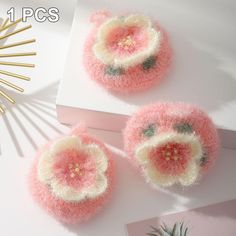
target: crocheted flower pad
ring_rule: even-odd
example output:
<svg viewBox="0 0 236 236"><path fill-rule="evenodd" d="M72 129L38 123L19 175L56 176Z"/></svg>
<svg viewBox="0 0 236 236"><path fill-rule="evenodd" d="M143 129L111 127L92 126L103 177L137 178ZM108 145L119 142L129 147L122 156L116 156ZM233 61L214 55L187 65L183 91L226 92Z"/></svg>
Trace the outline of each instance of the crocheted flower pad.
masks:
<svg viewBox="0 0 236 236"><path fill-rule="evenodd" d="M126 16L120 16L112 17L106 12L99 12L92 15L91 20L94 24L94 26L85 42L83 58L85 67L91 79L96 81L106 88L112 90L122 92L130 92L145 89L160 81L166 73L171 63L172 53L168 40L167 35L158 23L150 21L152 20L146 16L139 14L133 14Z"/></svg>
<svg viewBox="0 0 236 236"><path fill-rule="evenodd" d="M204 172L208 171L215 161L219 147L219 139L217 131L211 119L202 111L198 108L189 104L181 103L158 103L141 108L128 122L124 134L124 142L126 151L132 164L140 170L148 183L155 187L160 186L170 186L174 184L179 184L185 186L191 185L198 181Z"/></svg>
<svg viewBox="0 0 236 236"><path fill-rule="evenodd" d="M111 194L114 184L114 167L111 154L103 144L94 138L85 133L81 133L74 130L71 134L57 139L51 142L38 152L38 154L31 169L29 178L30 190L34 198L39 204L43 208L57 219L63 222L70 223L76 223L88 220L94 215L105 205Z"/></svg>

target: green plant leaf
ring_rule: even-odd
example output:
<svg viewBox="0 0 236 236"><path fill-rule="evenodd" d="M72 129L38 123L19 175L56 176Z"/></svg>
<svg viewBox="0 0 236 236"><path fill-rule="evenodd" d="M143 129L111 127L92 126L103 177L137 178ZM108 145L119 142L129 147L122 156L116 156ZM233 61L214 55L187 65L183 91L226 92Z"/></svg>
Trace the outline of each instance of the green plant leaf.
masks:
<svg viewBox="0 0 236 236"><path fill-rule="evenodd" d="M184 225L184 222L176 222L173 227L169 227L163 222L158 229L152 226L150 226L153 231L149 233L146 234L149 236L187 236L188 232L188 228L186 227L185 229Z"/></svg>
<svg viewBox="0 0 236 236"><path fill-rule="evenodd" d="M186 228L185 231L184 236L187 236L188 228Z"/></svg>
<svg viewBox="0 0 236 236"><path fill-rule="evenodd" d="M183 222L181 222L180 227L180 236L184 236L183 233Z"/></svg>
<svg viewBox="0 0 236 236"><path fill-rule="evenodd" d="M169 231L165 226L161 226L161 228L164 232L169 233Z"/></svg>
<svg viewBox="0 0 236 236"><path fill-rule="evenodd" d="M158 228L156 228L152 226L150 226L154 232L159 232Z"/></svg>
<svg viewBox="0 0 236 236"><path fill-rule="evenodd" d="M169 227L163 222L164 223L162 223L166 232L171 235L172 231L173 230Z"/></svg>
<svg viewBox="0 0 236 236"><path fill-rule="evenodd" d="M177 223L175 223L172 231L172 235L175 236L177 225Z"/></svg>
<svg viewBox="0 0 236 236"><path fill-rule="evenodd" d="M152 233L148 233L145 235L152 236L159 236L156 234Z"/></svg>

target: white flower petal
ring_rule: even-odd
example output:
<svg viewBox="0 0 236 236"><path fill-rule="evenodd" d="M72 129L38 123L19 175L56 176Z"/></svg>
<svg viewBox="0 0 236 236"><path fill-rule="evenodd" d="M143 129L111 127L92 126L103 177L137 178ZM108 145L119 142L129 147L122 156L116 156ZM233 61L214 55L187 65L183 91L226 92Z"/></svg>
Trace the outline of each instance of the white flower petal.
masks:
<svg viewBox="0 0 236 236"><path fill-rule="evenodd" d="M90 156L96 160L96 167L99 173L103 173L107 170L108 166L108 160L105 154L101 148L98 145L94 144L88 144L90 145L86 145L85 150L86 153Z"/></svg>
<svg viewBox="0 0 236 236"><path fill-rule="evenodd" d="M148 34L149 42L148 46L146 50L146 58L147 58L152 55L155 55L159 50L161 42L161 38L162 36L160 31L156 31L156 30L152 28L148 30Z"/></svg>
<svg viewBox="0 0 236 236"><path fill-rule="evenodd" d="M81 142L77 136L66 136L68 137L64 137L54 142L51 147L51 155L54 156L59 153L63 151L69 150L71 149L75 149L79 150L81 146Z"/></svg>
<svg viewBox="0 0 236 236"><path fill-rule="evenodd" d="M173 184L177 182L177 178L175 176L165 175L161 173L150 163L142 170L144 170L144 174L146 178L147 182L149 182L153 185L159 185L167 187L168 186L172 186Z"/></svg>
<svg viewBox="0 0 236 236"><path fill-rule="evenodd" d="M62 184L55 180L52 180L51 183L52 192L59 198L64 200L65 201L74 201L78 202L84 200L86 198L86 194L85 191L77 191L71 187L66 185Z"/></svg>
<svg viewBox="0 0 236 236"><path fill-rule="evenodd" d="M149 162L149 155L150 151L152 148L152 146L151 146L146 143L145 144L140 146L136 148L135 152L135 156L139 163L141 164L145 164Z"/></svg>
<svg viewBox="0 0 236 236"><path fill-rule="evenodd" d="M125 19L125 24L128 25L132 25L137 26L144 27L148 28L151 27L151 23L152 25L150 18L146 16L138 14L134 14L136 15L131 15L126 18Z"/></svg>
<svg viewBox="0 0 236 236"><path fill-rule="evenodd" d="M86 189L86 195L90 198L95 198L99 196L106 191L107 187L108 187L108 183L107 178L106 176L100 173L101 174L98 174L95 185L91 187L88 189Z"/></svg>
<svg viewBox="0 0 236 236"><path fill-rule="evenodd" d="M118 67L122 67L126 69L128 68L142 63L149 57L156 54L159 48L160 44L160 33L153 29L149 29L148 31L149 41L148 46L144 49L140 51L134 53L128 56L119 58L120 57L116 57L113 64Z"/></svg>
<svg viewBox="0 0 236 236"><path fill-rule="evenodd" d="M101 25L100 25L99 29L97 33L97 41L104 42L106 41L107 37L111 30L116 29L114 28L121 27L124 23L124 22L122 18L115 17L110 19L109 19L106 21Z"/></svg>
<svg viewBox="0 0 236 236"><path fill-rule="evenodd" d="M46 184L50 182L50 181L53 176L52 170L53 158L50 152L44 152L40 157L38 162L37 171L38 178L41 182Z"/></svg>
<svg viewBox="0 0 236 236"><path fill-rule="evenodd" d="M200 168L193 160L189 165L186 170L179 178L180 183L185 186L188 186L194 183L197 179L199 175L199 170Z"/></svg>
<svg viewBox="0 0 236 236"><path fill-rule="evenodd" d="M192 152L193 159L197 161L200 160L203 155L203 151L202 146L200 142L200 139L198 138L194 140L190 143Z"/></svg>
<svg viewBox="0 0 236 236"><path fill-rule="evenodd" d="M96 58L97 58L105 64L107 65L109 64L113 64L114 58L114 57L111 52L110 54L109 52L108 52L104 42L103 41L96 43L95 43L93 47L93 51Z"/></svg>

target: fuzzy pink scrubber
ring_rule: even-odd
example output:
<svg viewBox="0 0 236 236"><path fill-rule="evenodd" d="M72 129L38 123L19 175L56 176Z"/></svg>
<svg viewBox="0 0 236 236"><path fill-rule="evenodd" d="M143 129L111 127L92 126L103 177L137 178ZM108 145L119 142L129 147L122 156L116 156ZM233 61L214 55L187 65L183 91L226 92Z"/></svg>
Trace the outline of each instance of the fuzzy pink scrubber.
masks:
<svg viewBox="0 0 236 236"><path fill-rule="evenodd" d="M133 14L125 16L111 17L109 13L105 12L96 12L91 17L91 21L94 25L85 43L84 52L84 65L91 79L96 81L106 88L114 91L123 92L130 92L145 89L160 81L166 73L171 63L172 53L168 40L167 35L158 23L150 21L152 20L146 16L138 14Z"/></svg>
<svg viewBox="0 0 236 236"><path fill-rule="evenodd" d="M160 186L170 186L177 183L186 186L191 185L198 181L202 174L207 171L212 166L216 159L219 147L219 140L217 131L211 119L202 111L198 108L189 104L181 103L158 103L152 105L146 106L139 110L128 122L124 134L124 139L125 149L131 161L142 173L148 183L155 187Z"/></svg>
<svg viewBox="0 0 236 236"><path fill-rule="evenodd" d="M68 135L52 141L39 151L31 169L29 177L30 192L35 200L49 213L57 219L66 223L78 223L87 220L99 211L107 202L110 196L114 186L114 167L111 154L104 144L87 134L79 128L76 128Z"/></svg>

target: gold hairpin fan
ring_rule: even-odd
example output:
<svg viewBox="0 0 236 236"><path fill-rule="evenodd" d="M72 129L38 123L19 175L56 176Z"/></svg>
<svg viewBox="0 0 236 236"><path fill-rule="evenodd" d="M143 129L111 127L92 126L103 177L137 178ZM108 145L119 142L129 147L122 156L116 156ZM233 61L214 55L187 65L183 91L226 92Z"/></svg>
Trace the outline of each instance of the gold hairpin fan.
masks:
<svg viewBox="0 0 236 236"><path fill-rule="evenodd" d="M10 67L27 67L32 68L36 66L33 64L26 63L20 62L13 62L7 61L6 57L7 58L20 58L30 56L35 56L36 52L9 53L5 53L5 49L18 47L24 45L33 43L37 40L34 39L26 40L13 43L9 44L4 44L3 42L11 37L15 35L23 32L31 28L33 26L29 25L19 29L16 29L16 27L22 20L23 19L19 19L13 22L9 22L9 19L5 19L0 26L0 99L2 98L13 104L15 103L15 100L9 95L4 91L4 87L10 87L10 88L22 93L24 92L24 89L10 82L6 79L2 79L1 76L3 75L7 77L14 77L12 78L28 81L30 81L30 78L26 76L11 72L6 69L4 69L5 67L9 68ZM4 107L0 104L0 113L4 114L5 110Z"/></svg>

